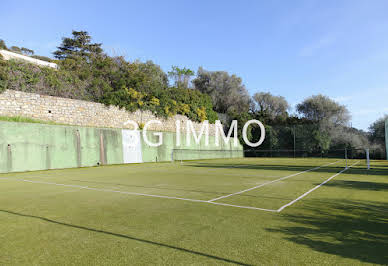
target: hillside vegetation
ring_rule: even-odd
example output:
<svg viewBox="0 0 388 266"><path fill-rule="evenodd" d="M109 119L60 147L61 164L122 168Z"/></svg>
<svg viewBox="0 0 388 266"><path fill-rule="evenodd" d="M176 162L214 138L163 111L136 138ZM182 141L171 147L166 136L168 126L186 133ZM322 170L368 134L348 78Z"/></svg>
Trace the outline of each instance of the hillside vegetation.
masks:
<svg viewBox="0 0 388 266"><path fill-rule="evenodd" d="M211 98L206 94L181 86L169 86L167 74L157 65L150 61L144 63L139 61L129 62L122 57L110 57L100 49L101 44L92 44L86 32L73 32L73 38L64 38L62 45L56 53L57 60L53 61L59 65L59 70L38 66L25 62L12 60L8 61L0 60L0 91L7 89L89 101L99 102L108 105L114 105L124 108L129 111L142 110L148 110L161 117L169 117L179 113L195 121L209 120L212 124L217 118L217 114L213 109Z"/></svg>

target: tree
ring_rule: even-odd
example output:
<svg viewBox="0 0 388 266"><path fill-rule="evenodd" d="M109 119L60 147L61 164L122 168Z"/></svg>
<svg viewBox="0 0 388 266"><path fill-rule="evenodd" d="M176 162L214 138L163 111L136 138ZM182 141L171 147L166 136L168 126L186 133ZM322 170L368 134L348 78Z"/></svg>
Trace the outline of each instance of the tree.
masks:
<svg viewBox="0 0 388 266"><path fill-rule="evenodd" d="M339 104L325 95L318 95L312 96L306 99L301 103L297 105L297 111L301 114L306 118L313 121L323 123L321 122L325 122L331 125L345 125L349 122L350 118L349 112L345 106Z"/></svg>
<svg viewBox="0 0 388 266"><path fill-rule="evenodd" d="M184 67L185 68L180 68L176 66L172 66L172 70L168 72L168 76L172 78L174 81L175 86L178 88L182 88L186 89L190 87L189 86L190 78L195 74L194 71Z"/></svg>
<svg viewBox="0 0 388 266"><path fill-rule="evenodd" d="M384 145L386 140L385 139L385 122L388 118L388 115L386 115L381 118L377 120L369 126L369 138L371 142Z"/></svg>
<svg viewBox="0 0 388 266"><path fill-rule="evenodd" d="M339 126L330 131L331 143L331 148L336 149L344 149L345 147L349 149L365 149L370 147L370 143L369 143L367 135L364 131L349 127Z"/></svg>
<svg viewBox="0 0 388 266"><path fill-rule="evenodd" d="M230 114L239 114L249 111L250 97L245 87L242 83L242 79L235 75L230 75L224 71L207 71L200 67L197 73L197 77L193 81L194 87L201 92L209 95L212 99L215 111L219 113Z"/></svg>
<svg viewBox="0 0 388 266"><path fill-rule="evenodd" d="M312 130L314 137L315 141L315 145L319 147L323 150L327 150L329 149L333 139L335 139L335 132L342 131L346 126L350 119L350 115L349 112L345 106L339 104L333 100L326 96L320 95L316 95L310 97L306 99L301 103L297 105L297 111L305 118L311 121L316 124L316 128Z"/></svg>
<svg viewBox="0 0 388 266"><path fill-rule="evenodd" d="M34 51L30 49L23 47L20 49L23 54L26 55L30 56L34 54Z"/></svg>
<svg viewBox="0 0 388 266"><path fill-rule="evenodd" d="M135 63L139 64L139 70L143 73L148 77L149 84L148 88L153 90L160 89L166 89L168 86L168 79L167 75L161 68L161 67L150 60L149 60L144 63L138 62Z"/></svg>
<svg viewBox="0 0 388 266"><path fill-rule="evenodd" d="M275 96L270 93L260 92L253 94L253 99L256 103L255 110L253 111L257 111L261 116L266 117L273 120L274 119L280 116L285 117L289 114L287 114L287 110L289 109L289 105L285 98L282 96Z"/></svg>
<svg viewBox="0 0 388 266"><path fill-rule="evenodd" d="M7 47L4 41L5 40L0 39L0 49L8 50L7 49Z"/></svg>
<svg viewBox="0 0 388 266"><path fill-rule="evenodd" d="M371 147L373 150L374 154L379 153L379 157L381 157L377 159L381 159L386 158L386 143L388 140L384 137L386 137L386 127L385 122L388 118L388 114L386 115L385 115L381 118L377 120L369 126L369 132L368 136L371 143Z"/></svg>
<svg viewBox="0 0 388 266"><path fill-rule="evenodd" d="M68 37L62 39L62 44L58 47L58 50L53 53L56 59L63 59L70 58L78 56L85 58L89 58L93 55L101 55L103 51L101 47L102 43L91 43L91 37L87 31L74 31L73 29L72 34L73 36L70 38L66 38Z"/></svg>
<svg viewBox="0 0 388 266"><path fill-rule="evenodd" d="M15 46L12 46L11 45L10 50L17 53L21 53L21 49L19 47Z"/></svg>
<svg viewBox="0 0 388 266"><path fill-rule="evenodd" d="M117 89L121 89L123 87L132 88L140 92L145 93L156 93L167 88L168 86L168 79L166 73L156 64L151 61L148 61L144 63L139 61L132 62L128 62L124 60L124 58L120 57L118 58L114 58L112 63L106 65L109 66L103 71L105 76L106 76L108 72L112 83L112 86Z"/></svg>

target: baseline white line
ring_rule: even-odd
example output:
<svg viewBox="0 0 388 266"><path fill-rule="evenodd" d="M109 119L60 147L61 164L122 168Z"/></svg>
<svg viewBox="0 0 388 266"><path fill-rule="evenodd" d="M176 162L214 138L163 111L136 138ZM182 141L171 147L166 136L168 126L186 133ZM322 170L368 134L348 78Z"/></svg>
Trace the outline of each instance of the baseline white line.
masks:
<svg viewBox="0 0 388 266"><path fill-rule="evenodd" d="M356 162L347 168L345 168L339 172L329 178L320 184L311 189L300 196L294 200L290 202L289 203L284 205L277 210L277 212L280 212L287 207L290 206L303 198L312 192L328 182L334 178L347 170L351 167L359 163L361 161L358 161Z"/></svg>
<svg viewBox="0 0 388 266"><path fill-rule="evenodd" d="M248 209L258 210L272 212L277 212L277 210L269 209L260 208L256 207L246 206L237 205L222 203L217 202L213 202L205 201L207 203L217 205L232 207Z"/></svg>
<svg viewBox="0 0 388 266"><path fill-rule="evenodd" d="M257 186L253 187L240 191L227 195L221 196L207 201L209 202L213 202L217 200L223 199L229 197L247 192L264 186L267 185L295 176L311 171L313 171L323 167L328 166L339 162L342 160L338 160L338 161L324 165L320 166L310 169L300 172L283 177L278 179L266 182Z"/></svg>

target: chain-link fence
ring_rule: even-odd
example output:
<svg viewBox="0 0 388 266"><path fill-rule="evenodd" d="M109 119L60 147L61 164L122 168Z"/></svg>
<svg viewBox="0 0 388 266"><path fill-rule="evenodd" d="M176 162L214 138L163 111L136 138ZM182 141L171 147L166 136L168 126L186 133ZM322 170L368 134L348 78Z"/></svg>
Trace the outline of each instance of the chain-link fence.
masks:
<svg viewBox="0 0 388 266"><path fill-rule="evenodd" d="M266 136L262 145L255 149L245 146L247 156L278 157L344 157L344 152L346 148L349 152L350 156L360 157L365 156L365 150L370 149L370 159L387 159L384 147L377 148L375 147L371 148L367 135L363 132L353 128L341 127L340 126L328 128L318 124L311 124L283 125L265 125ZM256 129L252 129L252 137L255 142L260 136L260 132Z"/></svg>

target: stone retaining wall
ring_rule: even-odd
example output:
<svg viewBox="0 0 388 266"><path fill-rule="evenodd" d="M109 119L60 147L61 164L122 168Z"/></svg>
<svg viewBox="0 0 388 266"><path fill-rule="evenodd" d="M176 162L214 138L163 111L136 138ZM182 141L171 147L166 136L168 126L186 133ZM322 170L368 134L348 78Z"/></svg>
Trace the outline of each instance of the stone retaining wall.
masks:
<svg viewBox="0 0 388 266"><path fill-rule="evenodd" d="M148 121L153 120L160 120L162 124L153 124L148 129L150 130L175 132L175 120L181 120L181 131L185 132L185 127L188 117L181 115L177 115L168 119L163 119L155 116L149 111L144 111L128 112L115 106L108 106L98 103L49 96L10 90L7 90L0 94L0 116L20 116L63 124L82 126L114 128L134 128L130 125L125 126L124 123L129 120L135 121L139 124L144 124ZM211 124L209 127L209 135L215 135L215 125ZM194 128L197 132L201 129L201 124L193 121Z"/></svg>

